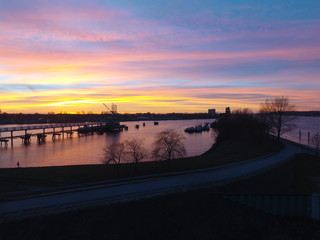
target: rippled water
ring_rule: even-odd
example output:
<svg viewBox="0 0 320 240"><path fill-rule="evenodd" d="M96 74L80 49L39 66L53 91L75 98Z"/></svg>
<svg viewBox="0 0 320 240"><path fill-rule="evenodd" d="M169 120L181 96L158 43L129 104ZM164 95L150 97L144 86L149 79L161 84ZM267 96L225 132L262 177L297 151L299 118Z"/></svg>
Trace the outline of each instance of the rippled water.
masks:
<svg viewBox="0 0 320 240"><path fill-rule="evenodd" d="M159 126L154 126L153 122L146 121L146 126L143 128L143 122L124 122L130 129L119 133L109 133L101 135L96 134L85 136L79 136L75 133L73 137L54 141L51 139L51 135L48 135L46 143L42 144L37 143L36 137L32 137L30 145L24 145L20 139L15 139L13 149L10 145L7 147L0 147L0 168L8 168L15 167L18 160L22 167L56 166L63 165L96 164L102 163L105 147L114 143L134 138L144 138L144 145L150 153L156 134L166 129L174 129L185 137L184 142L187 152L187 156L193 156L202 154L210 148L214 142L213 133L212 131L193 134L188 134L184 132L184 128L207 122L213 122L213 120L177 120L159 121ZM2 125L1 128L5 127L24 126L30 125ZM136 124L140 125L139 129L134 128ZM31 133L42 132L42 130L38 130ZM2 133L3 138L6 133ZM23 132L19 134L25 134Z"/></svg>

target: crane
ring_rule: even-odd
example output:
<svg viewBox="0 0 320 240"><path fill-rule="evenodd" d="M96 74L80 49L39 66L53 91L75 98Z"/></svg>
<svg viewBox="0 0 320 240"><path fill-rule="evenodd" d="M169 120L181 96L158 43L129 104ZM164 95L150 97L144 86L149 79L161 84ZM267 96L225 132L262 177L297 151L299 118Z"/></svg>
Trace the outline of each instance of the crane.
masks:
<svg viewBox="0 0 320 240"><path fill-rule="evenodd" d="M104 103L101 103L111 112L112 112L108 106Z"/></svg>
<svg viewBox="0 0 320 240"><path fill-rule="evenodd" d="M105 103L101 103L110 111L110 113L113 115L117 113L117 112L116 108L118 107L114 104L112 104L112 109L110 109Z"/></svg>

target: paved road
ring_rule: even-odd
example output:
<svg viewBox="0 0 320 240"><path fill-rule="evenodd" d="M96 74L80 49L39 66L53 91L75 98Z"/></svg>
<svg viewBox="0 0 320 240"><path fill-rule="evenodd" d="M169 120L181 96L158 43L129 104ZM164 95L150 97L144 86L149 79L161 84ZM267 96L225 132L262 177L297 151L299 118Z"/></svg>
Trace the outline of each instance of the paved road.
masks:
<svg viewBox="0 0 320 240"><path fill-rule="evenodd" d="M222 184L228 181L249 175L261 170L280 164L291 158L295 153L306 151L294 144L286 143L285 149L276 154L270 155L256 159L249 160L238 163L202 170L189 171L182 174L159 176L155 178L146 179L123 183L86 188L80 190L43 196L33 197L23 199L4 202L0 203L0 222L6 220L11 220L23 217L59 212L86 207L98 204L103 204L122 201L126 201L156 196L193 188L215 184Z"/></svg>

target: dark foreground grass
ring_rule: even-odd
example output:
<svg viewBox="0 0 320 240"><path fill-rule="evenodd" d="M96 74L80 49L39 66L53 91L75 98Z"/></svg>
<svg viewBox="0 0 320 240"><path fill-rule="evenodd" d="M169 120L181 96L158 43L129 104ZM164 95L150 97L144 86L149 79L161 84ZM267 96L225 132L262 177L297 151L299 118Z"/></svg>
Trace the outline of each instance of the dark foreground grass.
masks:
<svg viewBox="0 0 320 240"><path fill-rule="evenodd" d="M271 169L260 172L253 176L220 187L216 187L214 191L221 193L250 194L250 193L257 194L305 194L320 193L320 158L313 155L305 154L298 154L285 163Z"/></svg>
<svg viewBox="0 0 320 240"><path fill-rule="evenodd" d="M118 175L115 166L102 164L98 165L64 166L56 167L26 168L4 169L0 169L0 193L33 189L40 187L49 187L66 185L106 180L129 177L168 172L182 171L216 166L248 159L280 150L282 146L272 140L266 140L262 143L233 141L223 143L213 147L207 152L200 156L181 159L171 160L169 164L162 162L141 162L136 167L132 164L121 164L119 170L120 175Z"/></svg>
<svg viewBox="0 0 320 240"><path fill-rule="evenodd" d="M34 240L51 239L67 240L96 239L194 239L276 239L282 240L291 239L299 239L303 240L320 239L320 222L306 218L280 217L264 213L220 198L215 194L224 193L296 193L312 191L313 183L308 180L310 176L314 177L319 176L319 164L320 160L308 155L298 155L291 161L246 179L218 187L213 187L137 201L103 206L51 216L34 218L0 225L0 238L16 240L21 239L30 239Z"/></svg>

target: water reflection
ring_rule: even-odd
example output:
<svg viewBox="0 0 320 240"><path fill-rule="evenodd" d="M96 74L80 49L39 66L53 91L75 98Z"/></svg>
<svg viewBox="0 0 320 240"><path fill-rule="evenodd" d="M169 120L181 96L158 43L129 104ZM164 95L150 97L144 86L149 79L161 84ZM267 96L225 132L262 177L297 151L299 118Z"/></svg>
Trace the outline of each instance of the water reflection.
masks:
<svg viewBox="0 0 320 240"><path fill-rule="evenodd" d="M211 131L194 134L188 134L184 132L185 128L206 122L207 120L177 120L173 121L159 121L159 125L154 125L154 122L145 122L145 126L143 126L143 121L139 122L127 122L123 124L128 125L129 130L118 133L108 133L101 135L97 134L91 135L82 135L78 136L76 133L71 137L66 137L53 141L51 137L53 135L48 135L45 143L37 144L37 137L32 137L30 145L23 145L20 139L15 139L13 149L9 146L8 148L0 147L0 167L16 167L16 163L19 161L22 167L54 166L59 165L97 164L101 164L104 154L104 148L109 145L134 138L140 138L144 139L144 146L148 151L152 151L152 146L156 133L160 132L166 129L173 129L185 136L184 142L187 150L187 156L193 156L201 154L208 150L214 142ZM134 127L139 123L139 129ZM41 129L37 132L42 133Z"/></svg>
<svg viewBox="0 0 320 240"><path fill-rule="evenodd" d="M19 161L22 167L54 166L59 165L97 164L101 164L104 154L104 148L109 145L134 138L144 138L144 146L150 153L156 133L160 132L166 129L173 129L185 136L184 142L187 150L187 156L193 156L201 154L208 150L214 142L213 131L189 134L184 132L185 128L190 127L207 122L209 120L179 120L175 121L160 121L158 126L153 124L155 123L146 121L143 127L143 121L137 122L129 122L123 123L129 126L129 131L124 131L120 133L109 133L101 135L95 134L86 136L82 135L78 136L76 133L71 137L65 136L59 140L52 141L51 135L48 135L45 143L38 144L36 137L32 137L31 143L25 146L20 139L14 139L13 148L9 143L8 147L0 147L0 168L9 167L16 167L16 163ZM299 117L295 120L296 128L292 131L285 134L282 137L308 145L308 131L311 137L316 133L320 131L320 117ZM301 132L301 142L299 139L299 129ZM0 126L2 127L14 127L14 125L8 126ZM1 133L3 137L9 133ZM139 123L139 129L134 127ZM37 130L37 132L42 133L42 130ZM20 133L24 134L24 130Z"/></svg>
<svg viewBox="0 0 320 240"><path fill-rule="evenodd" d="M291 131L287 133L285 133L282 137L301 144L312 146L311 142L309 142L308 135L309 135L311 139L313 135L317 133L320 133L320 117L299 117L294 120L295 128ZM300 136L300 132L301 134L301 139Z"/></svg>

